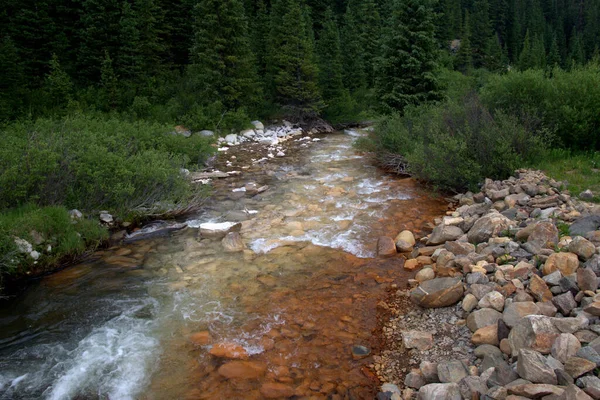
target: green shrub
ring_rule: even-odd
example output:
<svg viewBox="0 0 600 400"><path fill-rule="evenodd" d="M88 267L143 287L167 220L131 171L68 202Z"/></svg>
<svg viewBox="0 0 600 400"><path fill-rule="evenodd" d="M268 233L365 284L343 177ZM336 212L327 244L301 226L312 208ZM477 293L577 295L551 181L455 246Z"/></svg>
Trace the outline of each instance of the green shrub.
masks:
<svg viewBox="0 0 600 400"><path fill-rule="evenodd" d="M438 105L408 109L404 116L395 115L383 118L377 125L373 139L380 161L385 165L398 164L398 155L402 156L407 166L409 173L440 188L454 190L474 189L486 177L501 179L508 177L515 169L520 167L529 160L535 159L543 147L541 140L529 132L512 117L498 112L494 117L481 103L477 95L472 93L456 101L450 101Z"/></svg>
<svg viewBox="0 0 600 400"><path fill-rule="evenodd" d="M579 150L600 149L600 112L600 67L595 62L583 67L578 67L566 72L556 67L549 76L540 70L530 70L522 72L513 72L503 75L496 75L490 78L488 83L482 88L482 100L493 111L500 110L515 116L527 127L535 131L555 132L558 139L558 145Z"/></svg>
<svg viewBox="0 0 600 400"><path fill-rule="evenodd" d="M17 277L29 272L34 265L46 267L56 265L66 257L74 257L89 249L95 248L108 238L108 231L97 222L85 219L72 220L68 212L64 207L54 206L41 208L32 204L0 213L0 285L3 277L10 276ZM32 244L32 249L39 252L40 256L36 261L28 254L19 252L14 238L20 238ZM43 241L37 245L36 242L40 237Z"/></svg>
<svg viewBox="0 0 600 400"><path fill-rule="evenodd" d="M3 140L0 144L0 207L9 208L32 202L41 205L62 205L87 211L105 209L120 212L126 212L133 208L148 207L157 202L177 202L191 194L191 186L180 172L181 168L193 168L201 163L212 151L211 140L197 136L187 138L170 133L172 126L143 122L128 122L115 117L103 118L80 114L62 119L39 119L33 122L17 122L2 128Z"/></svg>

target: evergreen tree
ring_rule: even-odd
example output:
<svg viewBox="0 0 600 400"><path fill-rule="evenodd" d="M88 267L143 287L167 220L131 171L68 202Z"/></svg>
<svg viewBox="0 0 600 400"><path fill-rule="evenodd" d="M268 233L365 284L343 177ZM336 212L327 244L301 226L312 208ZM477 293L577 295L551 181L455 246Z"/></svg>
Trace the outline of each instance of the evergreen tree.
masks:
<svg viewBox="0 0 600 400"><path fill-rule="evenodd" d="M45 91L48 97L48 101L52 108L59 108L63 107L72 99L73 89L73 84L69 76L61 67L58 57L54 54L49 64L50 66L50 71L46 76L44 86Z"/></svg>
<svg viewBox="0 0 600 400"><path fill-rule="evenodd" d="M274 0L271 14L272 18L269 42L270 69L273 79L276 103L292 118L300 120L316 117L323 106L318 85L318 68L314 61L314 51L312 39L312 28L298 0Z"/></svg>
<svg viewBox="0 0 600 400"><path fill-rule="evenodd" d="M164 14L162 35L166 48L167 55L164 63L170 64L180 70L190 62L190 51L193 41L193 31L189 26L190 14L191 16L195 0L162 0L162 11Z"/></svg>
<svg viewBox="0 0 600 400"><path fill-rule="evenodd" d="M583 43L581 34L574 28L573 29L569 44L569 66L570 68L573 64L582 65L585 63L585 55Z"/></svg>
<svg viewBox="0 0 600 400"><path fill-rule="evenodd" d="M24 76L22 67L17 53L17 49L10 37L5 36L0 43L0 76L3 76L0 80L0 121L7 119L13 116L21 104L21 100L23 89L23 84Z"/></svg>
<svg viewBox="0 0 600 400"><path fill-rule="evenodd" d="M105 55L101 66L100 89L101 87L100 93L101 107L106 110L114 110L120 105L120 92L118 79L113 67L113 62L108 51L105 51Z"/></svg>
<svg viewBox="0 0 600 400"><path fill-rule="evenodd" d="M376 84L376 93L386 111L396 110L401 112L408 106L440 99L441 97L435 72L438 66L438 47L434 37L434 15L429 3L424 0L397 0L394 4L394 10L391 17L391 29L388 36L383 38L382 56L379 60Z"/></svg>
<svg viewBox="0 0 600 400"><path fill-rule="evenodd" d="M344 81L347 87L353 92L367 87L367 72L363 60L362 53L363 51L360 38L360 34L358 26L358 21L353 10L348 5L344 18L344 23L341 35L344 72Z"/></svg>
<svg viewBox="0 0 600 400"><path fill-rule="evenodd" d="M470 39L471 39L470 18L468 10L466 10L465 13L463 29L462 30L460 46L456 56L455 66L457 70L465 74L469 74L473 68L472 51Z"/></svg>
<svg viewBox="0 0 600 400"><path fill-rule="evenodd" d="M319 77L319 81L324 100L328 103L335 99L339 99L344 95L343 72L339 33L332 10L330 8L325 11L322 22L323 27L319 35L316 50L318 55Z"/></svg>
<svg viewBox="0 0 600 400"><path fill-rule="evenodd" d="M503 46L507 43L508 39L508 29L509 25L510 9L508 0L493 0L489 2L490 10L490 20L492 27L492 29L496 34L501 46Z"/></svg>
<svg viewBox="0 0 600 400"><path fill-rule="evenodd" d="M547 66L551 69L561 65L561 58L558 47L556 36L553 36L547 59Z"/></svg>
<svg viewBox="0 0 600 400"><path fill-rule="evenodd" d="M545 68L546 62L545 48L544 47L543 41L540 37L534 36L532 38L528 29L525 37L522 51L519 57L519 68L523 70Z"/></svg>
<svg viewBox="0 0 600 400"><path fill-rule="evenodd" d="M229 110L237 109L241 107L256 107L258 103L258 83L254 61L250 46L247 23L244 13L244 8L241 0L200 0L194 8L195 24L195 35L194 42L191 52L193 62L190 71L197 84L200 96L208 103L219 101Z"/></svg>
<svg viewBox="0 0 600 400"><path fill-rule="evenodd" d="M78 66L77 71L84 83L98 82L100 78L100 70L105 58L105 50L114 56L119 53L121 36L121 14L123 7L122 1L118 0L83 0L82 4L81 27L79 32L80 36L81 45L79 49L77 62Z"/></svg>
<svg viewBox="0 0 600 400"><path fill-rule="evenodd" d="M488 0L475 0L473 6L474 10L471 22L471 43L473 54L473 63L476 68L481 67L484 62L486 46L490 36L492 35L491 25L489 17L489 7Z"/></svg>
<svg viewBox="0 0 600 400"><path fill-rule="evenodd" d="M358 4L360 4L358 17L357 21L360 28L359 39L361 47L361 54L367 81L367 85L370 87L374 84L375 76L375 65L374 61L379 54L381 27L381 20L375 0L361 0Z"/></svg>
<svg viewBox="0 0 600 400"><path fill-rule="evenodd" d="M494 72L501 72L506 71L507 59L498 37L495 33L488 40L486 47L484 62L483 66L487 69Z"/></svg>

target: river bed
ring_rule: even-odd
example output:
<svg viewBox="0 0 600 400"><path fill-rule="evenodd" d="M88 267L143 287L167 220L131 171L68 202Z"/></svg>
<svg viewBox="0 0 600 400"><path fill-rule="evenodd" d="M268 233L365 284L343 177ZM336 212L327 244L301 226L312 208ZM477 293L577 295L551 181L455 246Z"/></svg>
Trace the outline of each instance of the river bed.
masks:
<svg viewBox="0 0 600 400"><path fill-rule="evenodd" d="M432 219L446 210L446 203L419 187L414 181L386 175L353 149L352 142L361 131L323 136L288 157L270 160L268 164L246 169L238 176L214 182L214 194L201 212L186 219L192 227L204 222L242 222L241 236L247 249L236 253L225 253L219 239L199 237L197 229L187 228L164 237L142 240L98 252L92 258L34 283L22 295L0 303L0 399L216 399L313 398L354 399L373 398L378 386L368 368L372 357L353 358L352 347L358 345L378 351L376 305L393 285L404 287L409 275L403 271L401 257L375 258L378 236L393 236L407 228L418 234L427 231ZM209 354L214 346L237 346L243 353L240 359L233 360ZM270 189L253 197L241 190L249 180Z"/></svg>

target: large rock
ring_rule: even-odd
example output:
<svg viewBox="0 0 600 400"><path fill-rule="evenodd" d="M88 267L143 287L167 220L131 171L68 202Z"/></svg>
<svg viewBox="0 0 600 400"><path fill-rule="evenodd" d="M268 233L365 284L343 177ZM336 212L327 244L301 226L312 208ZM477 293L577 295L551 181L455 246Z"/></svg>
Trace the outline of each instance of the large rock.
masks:
<svg viewBox="0 0 600 400"><path fill-rule="evenodd" d="M513 356L517 356L520 349L531 349L545 354L549 354L553 344L556 339L561 333L554 325L551 318L543 315L530 315L522 318L513 328L510 333L508 338L511 348Z"/></svg>
<svg viewBox="0 0 600 400"><path fill-rule="evenodd" d="M219 358L242 359L247 359L249 356L246 350L242 346L235 343L218 343L211 348L209 352L212 355Z"/></svg>
<svg viewBox="0 0 600 400"><path fill-rule="evenodd" d="M504 297L500 292L496 291L491 291L493 292L488 293L482 297L478 304L480 308L491 308L497 311L502 312L504 308L505 301Z"/></svg>
<svg viewBox="0 0 600 400"><path fill-rule="evenodd" d="M455 226L440 224L434 229L426 245L435 245L442 244L448 241L453 241L461 237L464 233L459 227Z"/></svg>
<svg viewBox="0 0 600 400"><path fill-rule="evenodd" d="M496 310L489 308L485 308L472 312L467 318L467 327L473 332L490 325L496 325L498 320L502 318L502 314Z"/></svg>
<svg viewBox="0 0 600 400"><path fill-rule="evenodd" d="M577 220L569 227L569 232L571 236L585 236L586 233L600 229L600 215L594 215L592 216L584 217Z"/></svg>
<svg viewBox="0 0 600 400"><path fill-rule="evenodd" d="M404 230L397 235L394 241L399 252L411 252L416 242L415 238L412 232L408 230Z"/></svg>
<svg viewBox="0 0 600 400"><path fill-rule="evenodd" d="M424 386L420 388L417 397L418 400L463 400L457 383L433 383Z"/></svg>
<svg viewBox="0 0 600 400"><path fill-rule="evenodd" d="M440 382L445 383L458 383L462 379L468 376L469 374L464 364L460 361L443 361L438 364L437 371Z"/></svg>
<svg viewBox="0 0 600 400"><path fill-rule="evenodd" d="M542 383L556 385L557 381L556 375L553 368L548 363L545 357L536 351L524 349L520 349L518 353L517 371L521 378L531 381L533 383Z"/></svg>
<svg viewBox="0 0 600 400"><path fill-rule="evenodd" d="M470 230L467 235L469 242L474 243L478 243L487 242L492 236L497 236L502 232L507 230L513 226L513 222L498 212L490 212L490 213L478 219Z"/></svg>
<svg viewBox="0 0 600 400"><path fill-rule="evenodd" d="M572 334L568 333L562 333L557 337L552 346L551 351L551 355L562 363L564 363L570 358L574 356L581 347L579 340Z"/></svg>
<svg viewBox="0 0 600 400"><path fill-rule="evenodd" d="M499 346L499 336L498 323L493 325L489 325L481 328L474 332L471 339L472 343L476 345L481 345L486 344L495 346Z"/></svg>
<svg viewBox="0 0 600 400"><path fill-rule="evenodd" d="M577 271L577 285L581 291L596 291L598 287L598 278L595 273L591 268L579 268Z"/></svg>
<svg viewBox="0 0 600 400"><path fill-rule="evenodd" d="M565 363L565 370L572 378L576 379L584 374L593 370L596 368L596 363L583 358L577 357L570 357Z"/></svg>
<svg viewBox="0 0 600 400"><path fill-rule="evenodd" d="M242 361L231 361L221 366L218 370L218 374L228 379L256 379L264 375L267 368L266 364L260 362Z"/></svg>
<svg viewBox="0 0 600 400"><path fill-rule="evenodd" d="M410 292L410 297L413 302L425 308L436 308L449 306L458 302L462 297L464 290L462 282L460 278L436 278L424 282L418 287L414 289Z"/></svg>
<svg viewBox="0 0 600 400"><path fill-rule="evenodd" d="M406 348L409 349L415 348L419 350L426 350L430 349L433 345L433 337L432 333L413 330L414 331L407 331L402 333L403 343Z"/></svg>
<svg viewBox="0 0 600 400"><path fill-rule="evenodd" d="M262 384L260 391L261 395L265 398L270 399L275 399L288 398L294 395L295 391L293 387L282 383L267 382Z"/></svg>
<svg viewBox="0 0 600 400"><path fill-rule="evenodd" d="M241 223L227 222L223 222L221 223L204 223L199 225L199 232L202 237L215 238L220 238L224 237L227 233L232 232L240 232L242 225Z"/></svg>
<svg viewBox="0 0 600 400"><path fill-rule="evenodd" d="M240 252L244 250L245 246L242 240L241 235L237 232L228 232L222 240L222 245L226 253L227 252Z"/></svg>
<svg viewBox="0 0 600 400"><path fill-rule="evenodd" d="M575 273L579 265L579 261L577 255L573 253L567 253L561 252L559 253L554 253L549 256L545 264L542 269L543 274L547 275L556 271L560 271L564 277Z"/></svg>
<svg viewBox="0 0 600 400"><path fill-rule="evenodd" d="M564 393L564 389L553 385L547 384L536 384L531 383L527 384L514 385L508 388L508 393L511 394L524 397L529 399L530 398L535 399L550 395L555 395L559 396Z"/></svg>
<svg viewBox="0 0 600 400"><path fill-rule="evenodd" d="M552 298L552 302L557 308L559 312L565 316L568 316L573 309L578 306L571 291L567 291L566 293L556 296Z"/></svg>
<svg viewBox="0 0 600 400"><path fill-rule="evenodd" d="M393 239L389 237L381 236L383 237L379 237L377 244L377 252L378 256L382 256L384 257L391 256L396 254L396 245Z"/></svg>
<svg viewBox="0 0 600 400"><path fill-rule="evenodd" d="M504 310L502 318L507 325L512 328L514 326L515 326L520 319L528 315L536 315L541 314L540 310L536 303L529 301L524 302L513 302L507 305Z"/></svg>
<svg viewBox="0 0 600 400"><path fill-rule="evenodd" d="M537 247L542 248L553 247L558 243L559 237L558 230L554 224L554 223L546 221L536 223L528 237L527 242L532 244Z"/></svg>
<svg viewBox="0 0 600 400"><path fill-rule="evenodd" d="M573 239L569 245L569 251L576 254L582 261L586 261L594 255L596 251L596 247L589 241L583 237L578 236Z"/></svg>
<svg viewBox="0 0 600 400"><path fill-rule="evenodd" d="M479 398L485 394L486 394L488 388L486 382L483 378L475 376L469 376L464 378L458 383L461 394L465 399Z"/></svg>
<svg viewBox="0 0 600 400"><path fill-rule="evenodd" d="M544 280L537 275L533 274L530 281L529 289L532 294L537 300L541 302L548 301L552 300L553 296L547 285Z"/></svg>

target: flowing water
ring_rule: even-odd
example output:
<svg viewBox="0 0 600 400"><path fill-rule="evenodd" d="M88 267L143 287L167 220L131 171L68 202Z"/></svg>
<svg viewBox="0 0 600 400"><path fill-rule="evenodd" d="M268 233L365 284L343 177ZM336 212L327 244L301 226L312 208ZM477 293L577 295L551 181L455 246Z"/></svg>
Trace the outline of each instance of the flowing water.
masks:
<svg viewBox="0 0 600 400"><path fill-rule="evenodd" d="M353 357L352 348L358 344L376 352L376 304L393 284L403 285L408 276L402 271L400 258L374 258L378 236L395 236L400 230L410 229L418 233L426 229L433 217L445 211L445 204L419 188L412 180L394 178L373 167L352 148L353 134L331 134L286 158L276 159L264 166L248 168L240 176L215 182L214 194L204 209L187 222L192 227L204 222L242 221L241 235L247 249L237 253L224 253L220 240L199 237L197 229L189 228L161 237L138 241L95 253L93 258L36 282L21 295L0 304L0 399L219 399L302 398L373 398L375 383L367 367L371 357ZM223 344L241 349L242 361L216 357L208 351ZM270 186L267 191L254 197L238 189L250 180Z"/></svg>

